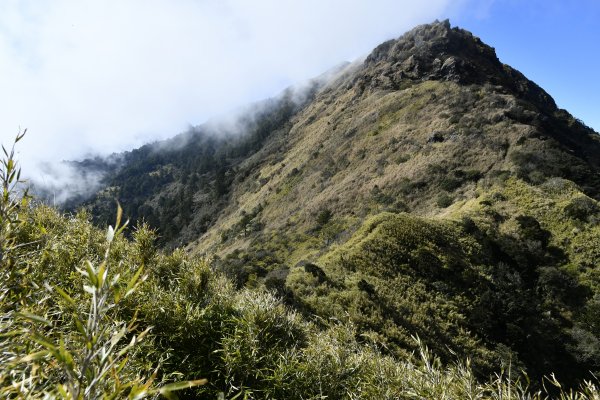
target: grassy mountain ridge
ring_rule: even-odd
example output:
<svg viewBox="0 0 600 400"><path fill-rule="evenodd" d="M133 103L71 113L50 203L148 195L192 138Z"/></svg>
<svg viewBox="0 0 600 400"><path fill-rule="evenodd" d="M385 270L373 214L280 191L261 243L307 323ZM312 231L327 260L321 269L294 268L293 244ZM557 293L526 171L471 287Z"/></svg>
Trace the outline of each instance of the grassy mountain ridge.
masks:
<svg viewBox="0 0 600 400"><path fill-rule="evenodd" d="M408 208L423 212L436 212L423 200L432 198L432 191L460 195L471 183L495 174L515 173L529 180L557 176L573 180L594 197L597 193L598 143L595 133L555 106L550 96L515 70L500 63L491 49L469 34L444 22L416 28L395 41L388 42L375 49L362 65L351 65L325 84L316 85L300 103L288 92L254 115L248 114L235 130L224 128L218 135L208 127L201 127L160 146L165 151L156 151L156 146L145 146L126 155L125 166L106 178L106 188L97 201L87 203L97 208L113 196L121 199L134 219L143 217L160 230L165 242L180 245L192 241L214 225L213 215L218 214L221 220L201 241L200 250L216 245L223 230L233 228L242 211L248 214L263 203L291 210L298 208L304 221L329 203L350 202L361 206L370 202L371 189L407 204ZM258 223L283 225L292 212L264 212L268 217ZM177 216L183 232L173 232L160 217L165 211L172 217ZM294 197L295 185L313 202L299 206ZM344 215L357 214L350 204L341 204ZM426 192L413 196L405 196L414 189ZM96 208L94 215L104 214Z"/></svg>
<svg viewBox="0 0 600 400"><path fill-rule="evenodd" d="M317 326L321 318L333 318L355 326L358 341L371 343L389 356L402 358L415 349L411 335L417 334L448 363L455 353L471 358L480 378L509 363L525 370L536 379L553 372L572 385L600 369L598 245L600 142L597 133L559 108L543 89L497 59L494 50L472 35L443 21L420 26L397 39L381 44L363 62L346 66L328 80L314 85L300 101L289 91L249 119L218 135L205 128L190 132L182 143L169 142L161 149L149 145L125 155L122 166L106 177L106 188L84 204L98 221L106 220L117 196L135 221L143 219L157 229L162 246L184 246L188 252L209 258L212 268L225 274L239 289L266 287Z"/></svg>
<svg viewBox="0 0 600 400"><path fill-rule="evenodd" d="M243 200L232 205L222 216L221 229L233 229L241 211L248 213L259 204L267 204L263 213L266 226L281 227L290 220L307 228L311 219L322 209L335 209L346 218L364 218L365 208L377 207L372 198L389 203L384 205L428 214L436 213L435 206L462 196L477 182L505 174L514 174L529 181L542 181L548 177L557 176L572 180L594 197L598 192L597 158L598 140L596 133L557 108L547 94L513 70L501 65L494 56L493 63L506 76L490 82L512 82L508 87L487 82L465 84L461 80L470 70L463 74L459 68L446 76L435 75L421 66L409 50L404 61L377 60L373 55L357 70L329 84L298 117L288 136L288 148L279 152L283 159L274 165L264 165L258 173L246 180L235 197ZM441 24L417 28L397 41L401 44L424 31L458 32L467 37L452 37L447 46L468 42L469 35ZM395 71L408 62L416 72L409 78L402 74L402 87L380 85L390 70ZM209 236L200 238L200 250L217 244L219 229L211 229ZM536 103L528 102L527 98L536 98ZM519 81L511 80L514 75L521 77ZM424 53L432 56L428 47ZM422 51L419 46L413 53Z"/></svg>

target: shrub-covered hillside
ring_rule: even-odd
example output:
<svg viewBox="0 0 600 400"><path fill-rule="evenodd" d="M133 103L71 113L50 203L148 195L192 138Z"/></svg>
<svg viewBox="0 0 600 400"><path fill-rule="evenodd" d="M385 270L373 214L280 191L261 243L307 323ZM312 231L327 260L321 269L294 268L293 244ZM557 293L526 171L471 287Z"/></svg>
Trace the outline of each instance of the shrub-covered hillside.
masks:
<svg viewBox="0 0 600 400"><path fill-rule="evenodd" d="M274 290L291 306L303 313L352 323L360 334L370 338L388 353L401 357L416 349L412 336L416 334L445 361L451 361L456 354L469 355L477 373L486 377L501 365L512 365L538 380L552 372L571 385L597 373L600 365L600 334L598 322L599 277L597 268L600 233L598 229L599 204L582 193L571 181L552 179L535 186L514 177L479 189L475 199L456 203L437 217L423 217L401 212L383 212L371 217L343 244L327 245L317 237L337 224L334 218L322 222L315 233L314 246L321 249L318 255L291 266L286 266L285 255L291 251L300 257L310 235L252 243L248 250L235 252L212 263L242 286L265 286Z"/></svg>
<svg viewBox="0 0 600 400"><path fill-rule="evenodd" d="M409 318L413 320L402 335L364 330L369 321L353 320L353 307L345 308L351 318L330 318L339 313L336 308L320 310L309 318L287 307L275 293L262 288L235 288L234 284L201 259L191 257L179 250L168 254L154 248L155 234L145 226L138 227L128 240L121 234L126 227L116 206L117 223L107 231L93 227L86 211L70 216L18 196L13 187L17 175L13 160L3 164L4 194L0 203L1 218L0 355L0 392L4 398L137 398L160 395L188 398L358 399L441 398L544 398L542 392L526 392L526 381L515 365L503 365L489 357L488 376L474 373L464 351L459 352L442 363L418 340L429 314L414 302ZM400 213L369 221L345 262L333 253L331 268L346 268L351 272L343 283L314 266L304 268L316 278L306 280L302 285L316 284L316 296L345 296L350 281L355 281L364 305L380 296L374 307L397 307L408 302L390 304L381 282L391 266L407 270L406 280L417 279L419 274L437 274L435 268L448 269L456 280L468 279L468 273L460 274L480 251L466 238L444 244L442 239L464 228L449 224L438 227ZM364 262L377 255L373 240L385 240L393 244L398 234L409 240L397 249L395 263L384 262L389 255L379 254L367 275ZM598 388L591 383L584 383L579 392L563 392L563 398L599 398ZM449 302L441 301L433 316L462 318ZM406 340L412 334L413 353L397 353L392 346L397 337ZM419 261L431 259L436 246L446 246L448 257L436 263ZM556 381L549 377L544 384L556 396L561 392ZM477 342L455 339L466 348L477 348ZM421 297L419 285L413 285L412 294ZM418 234L412 239L406 237L407 228ZM440 332L440 349L445 337L449 332ZM443 329L435 323L429 323L430 329ZM306 296L307 308L316 304ZM541 380L533 383L541 388Z"/></svg>

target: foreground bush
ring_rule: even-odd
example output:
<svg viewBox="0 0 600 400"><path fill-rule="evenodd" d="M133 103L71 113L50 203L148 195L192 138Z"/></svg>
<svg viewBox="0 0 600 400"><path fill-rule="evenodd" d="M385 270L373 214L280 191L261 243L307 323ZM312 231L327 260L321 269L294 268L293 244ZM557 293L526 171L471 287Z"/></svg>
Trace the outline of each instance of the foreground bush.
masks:
<svg viewBox="0 0 600 400"><path fill-rule="evenodd" d="M134 293L145 278L142 274L143 265L131 273L117 265L113 273L113 246L127 225L121 223L122 211L119 206L115 226L109 227L104 240L96 241L95 246L103 248L104 252L85 251L85 235L60 235L68 242L64 243L55 236L60 227L70 226L68 219L45 207L34 208L29 205L27 193L20 192L20 171L14 160L14 145L10 152L4 150L0 179L3 191L0 200L0 271L2 282L0 290L0 394L4 398L39 398L94 399L140 398L161 394L172 399L174 391L204 384L206 380L199 380L157 385L155 381L157 372L135 366L130 362L136 346L148 333L150 329L138 330L136 317L120 319L119 310L121 302ZM77 228L90 233L97 230L78 224ZM78 253L86 258L77 260L78 267L74 265L73 255ZM99 258L97 266L89 260ZM15 144L24 136L18 134ZM81 252L71 253L69 249L77 249Z"/></svg>

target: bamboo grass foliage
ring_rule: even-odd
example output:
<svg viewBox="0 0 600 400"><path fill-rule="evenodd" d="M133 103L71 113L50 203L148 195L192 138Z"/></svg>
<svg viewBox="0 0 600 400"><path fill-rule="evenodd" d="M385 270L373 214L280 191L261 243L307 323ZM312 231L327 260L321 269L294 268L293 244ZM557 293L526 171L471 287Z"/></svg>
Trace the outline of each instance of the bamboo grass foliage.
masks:
<svg viewBox="0 0 600 400"><path fill-rule="evenodd" d="M148 377L128 374L127 365L134 348L150 333L151 327L139 331L135 315L126 322L115 317L115 311L123 300L134 293L146 278L141 265L126 281L119 273L112 274L110 257L113 242L122 234L128 223L122 223L122 208L118 206L115 227L109 226L106 235L105 253L99 265L95 266L87 259L77 271L84 280L77 300L59 286L40 285L30 282L32 286L15 289L16 279L13 271L19 269L19 260L14 258L13 251L24 245L16 242L18 228L23 223L21 209L28 207L26 194L17 195L17 185L21 183L13 146L9 153L3 148L5 156L2 165L3 196L0 206L2 229L0 240L3 284L0 299L2 309L0 394L7 397L24 398L101 399L138 399L157 394L172 398L177 390L205 384L205 379L173 383L160 386L155 385L157 368ZM65 324L74 328L71 332L62 332L60 327ZM62 303L62 307L51 306L51 302ZM23 138L24 133L17 136L15 144Z"/></svg>
<svg viewBox="0 0 600 400"><path fill-rule="evenodd" d="M65 339L61 337L58 343L54 343L37 329L32 332L32 340L44 349L28 355L22 361L26 362L50 356L58 365L64 377L64 382L57 385L56 389L62 398L71 399L88 398L92 399L107 398L120 398L127 393L130 398L139 398L148 393L152 385L154 376L146 380L138 379L126 383L116 378L124 368L128 358L128 352L148 334L149 328L135 335L135 318L129 322L119 321L111 321L109 312L124 298L133 293L145 278L141 276L142 266L131 278L123 290L119 285L120 275L109 276L109 256L113 239L121 234L127 223L121 225L122 212L119 205L115 228L109 227L107 233L107 248L103 261L96 267L89 261L85 261L84 268L76 270L84 277L83 289L88 296L89 307L86 314L80 314L75 300L59 287L46 286L47 291L58 293L73 311L72 319L76 328L76 334L72 343L65 343ZM52 323L39 317L25 316L36 322L40 322L52 327ZM122 344L127 335L132 335L128 344ZM104 393L112 393L106 397ZM68 348L75 345L75 349Z"/></svg>

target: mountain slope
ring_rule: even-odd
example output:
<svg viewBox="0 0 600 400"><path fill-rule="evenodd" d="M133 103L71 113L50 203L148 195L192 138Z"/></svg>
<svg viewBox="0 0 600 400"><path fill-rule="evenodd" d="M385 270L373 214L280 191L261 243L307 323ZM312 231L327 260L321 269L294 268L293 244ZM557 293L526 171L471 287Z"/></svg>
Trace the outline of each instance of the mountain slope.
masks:
<svg viewBox="0 0 600 400"><path fill-rule="evenodd" d="M536 377L553 372L572 384L600 368L600 323L597 316L600 292L597 270L600 233L597 228L600 190L600 140L595 132L558 107L543 89L497 59L494 50L466 31L453 27L446 21L420 26L399 38L378 46L363 62L344 66L326 81L317 80L299 100L292 90L254 114L246 114L234 128L202 127L159 145L146 146L123 156L124 164L105 178L105 189L85 204L100 222L112 207L112 198L118 197L128 214L159 229L164 246L187 246L188 251L209 257L214 267L227 273L240 286L265 285L308 316L330 317L354 322L361 334L395 355L412 350L410 336L417 333L447 361L455 351L472 358L482 376L502 362L520 366Z"/></svg>
<svg viewBox="0 0 600 400"><path fill-rule="evenodd" d="M320 210L329 209L343 219L362 218L374 209L390 206L426 214L437 214L438 197L444 195L451 201L457 198L468 198L477 181L511 173L534 183L557 175L575 181L588 195L597 196L600 185L597 175L599 143L595 133L581 125L565 112L557 109L548 95L517 72L499 63L490 48L477 41L469 34L441 23L415 29L395 42L382 45L390 53L381 59L381 46L361 66L328 85L292 122L285 149L277 149L282 159L273 165L263 162L265 151L246 161L240 168L252 168L253 174L232 189L237 202L223 213L218 226L222 229L234 229L242 211L249 213L259 204L266 204L259 221L267 228L279 229L289 222L308 230ZM200 249L206 249L220 240L209 236L201 238ZM410 45L421 40L422 45Z"/></svg>

